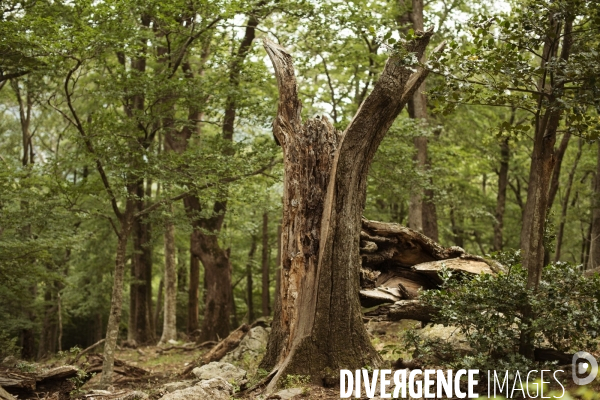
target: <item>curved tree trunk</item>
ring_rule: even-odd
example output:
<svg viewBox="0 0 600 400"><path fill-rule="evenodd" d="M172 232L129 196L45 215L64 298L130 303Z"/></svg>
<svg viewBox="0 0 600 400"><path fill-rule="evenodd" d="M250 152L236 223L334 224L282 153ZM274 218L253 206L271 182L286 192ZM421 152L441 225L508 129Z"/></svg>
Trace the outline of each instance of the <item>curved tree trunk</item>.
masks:
<svg viewBox="0 0 600 400"><path fill-rule="evenodd" d="M274 389L280 377L290 374L309 375L313 381L319 382L324 378L337 379L336 374L341 368L357 369L368 365L374 367L381 365L381 358L372 346L363 323L358 293L360 268L359 247L361 220L366 194L367 173L377 148L391 124L426 76L426 71L421 69L411 77L410 66L403 65L399 59L391 56L371 94L367 97L344 133L337 132L325 117L318 116L303 124L300 116L301 104L298 98L292 58L281 46L266 40L264 45L275 69L279 90L278 113L273 125L273 133L283 149L285 170L282 233L282 263L280 292L266 354L260 366L273 369L267 392ZM421 57L431 35L430 31L409 44L407 50Z"/></svg>

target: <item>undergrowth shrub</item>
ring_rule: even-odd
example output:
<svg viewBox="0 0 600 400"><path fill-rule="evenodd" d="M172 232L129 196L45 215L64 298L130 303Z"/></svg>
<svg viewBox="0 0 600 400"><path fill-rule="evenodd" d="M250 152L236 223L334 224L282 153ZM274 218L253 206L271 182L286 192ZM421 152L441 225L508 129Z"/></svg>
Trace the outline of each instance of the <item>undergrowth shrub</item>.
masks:
<svg viewBox="0 0 600 400"><path fill-rule="evenodd" d="M421 295L422 302L439 310L433 322L447 326L457 326L465 337L472 351L457 352L441 341L421 337L417 331L409 331L405 337L408 346L415 349L416 357L434 357L437 361L452 367L487 369L510 369L527 370L535 363L518 354L520 337L524 332L532 331L536 348L550 348L565 352L593 351L597 348L600 330L600 276L585 278L577 266L561 262L544 267L538 291L534 292L526 289L527 271L521 267L519 253L500 253L496 258L509 269L496 275L483 274L469 278L458 279L451 270L443 269L440 274L444 282L440 290L424 291ZM523 321L522 311L527 303L532 307L534 317L529 326Z"/></svg>

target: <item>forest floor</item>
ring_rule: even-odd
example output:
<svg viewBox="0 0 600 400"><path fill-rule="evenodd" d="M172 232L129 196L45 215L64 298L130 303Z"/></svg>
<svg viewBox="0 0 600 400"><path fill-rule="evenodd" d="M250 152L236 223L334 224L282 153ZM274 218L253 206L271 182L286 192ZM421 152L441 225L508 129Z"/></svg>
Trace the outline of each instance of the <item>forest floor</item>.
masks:
<svg viewBox="0 0 600 400"><path fill-rule="evenodd" d="M114 390L126 389L143 391L149 395L151 399L159 399L164 393L162 389L165 384L185 380L181 373L209 349L191 351L175 350L165 352L155 345L135 348L120 348L116 354L116 358L136 367L143 368L150 374L142 379L117 379L114 385ZM403 332L419 323L412 321L403 321L401 322L372 322L368 324L368 330L372 336L372 341L376 349L380 351L395 349L400 343ZM302 378L287 380L282 389L296 389L297 394L289 399L340 399L339 388L326 388L308 383ZM233 364L247 371L249 387L261 380L261 372L258 368L260 357L249 359L244 359ZM98 383L99 373L80 388L72 397L81 397ZM390 351L382 356L390 363L400 356L394 351ZM240 398L247 400L262 398L255 394L249 394ZM59 360L54 360L56 365L60 364Z"/></svg>
<svg viewBox="0 0 600 400"><path fill-rule="evenodd" d="M139 376L116 375L117 379L110 390L114 393L135 390L148 394L150 399L158 399L167 393L165 384L184 381L189 378L182 374L191 364L197 364L198 359L209 349L183 350L182 342L168 350L157 346L146 346L135 348L119 348L115 358L132 367L142 368L145 372ZM373 345L382 355L389 369L398 358L411 359L411 354L406 354L402 344L404 334L408 329L421 327L421 322L407 320L397 322L369 322L366 327L372 338ZM340 399L340 388L326 388L308 383L304 377L292 376L291 379L284 379L282 390L287 390L281 397L268 397L268 399L296 400L305 399ZM260 381L266 374L258 368L262 353L249 357L244 357L238 361L230 361L234 365L247 371L247 387L251 387ZM459 347L464 345L464 337L457 335L449 328L430 325L421 330L421 334L441 336L450 335L454 345ZM70 398L88 398L90 392L98 383L101 374L97 374L80 387L71 392ZM38 368L56 367L65 364L65 357L51 360L43 364L39 364ZM257 394L248 394L237 397L244 400L265 399L265 397ZM574 396L588 400L600 398L597 396L589 397L589 393ZM594 388L590 388L595 395L600 389L596 381ZM573 387L569 392L574 393L579 387ZM89 361L98 356L92 355ZM85 360L81 366L85 368Z"/></svg>

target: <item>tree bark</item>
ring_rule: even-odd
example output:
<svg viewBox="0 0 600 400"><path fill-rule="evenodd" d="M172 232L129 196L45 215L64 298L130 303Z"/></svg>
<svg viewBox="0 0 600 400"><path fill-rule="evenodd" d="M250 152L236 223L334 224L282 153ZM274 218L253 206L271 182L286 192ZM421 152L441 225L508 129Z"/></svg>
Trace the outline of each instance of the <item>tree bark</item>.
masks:
<svg viewBox="0 0 600 400"><path fill-rule="evenodd" d="M539 100L539 111L536 119L535 132L529 177L528 194L523 217L521 236L522 266L528 270L527 289L537 291L541 278L545 255L544 242L544 232L549 199L549 189L551 177L555 163L555 150L556 134L561 118L560 99L556 98L556 93L561 91L564 81L551 88L548 100L550 104L542 114L542 99ZM549 16L550 23L545 41L541 69L545 71L550 60L555 58L558 51L561 24L553 16ZM569 58L572 42L571 34L573 21L568 17L564 24L564 30L562 47L560 58L566 62ZM524 330L521 337L519 353L528 358L533 359L534 344L532 331ZM525 324L533 318L529 307L523 311L523 317ZM538 85L542 90L546 91L546 72Z"/></svg>
<svg viewBox="0 0 600 400"><path fill-rule="evenodd" d="M592 269L600 267L600 143L598 146L598 151L596 171L593 188L594 195L592 201L593 208L592 209L592 213L591 232L589 246L589 254L587 262L587 269Z"/></svg>
<svg viewBox="0 0 600 400"><path fill-rule="evenodd" d="M152 329L151 294L152 264L151 229L150 223L142 218L136 218L133 224L133 247L134 253L132 259L133 268L135 275L133 285L134 291L130 294L134 296L133 302L134 307L134 326L129 328L134 332L133 338L139 344L147 344L155 342L155 336ZM136 185L136 194L137 198L136 202L137 212L141 211L146 207L147 203L145 199L144 181L141 178Z"/></svg>
<svg viewBox="0 0 600 400"><path fill-rule="evenodd" d="M177 293L176 284L177 275L176 266L175 227L173 222L170 218L166 223L164 236L165 254L164 289L165 293L164 298L163 329L161 338L159 344L164 344L171 340L177 340L176 319L176 307ZM172 215L173 208L171 204L170 214Z"/></svg>
<svg viewBox="0 0 600 400"><path fill-rule="evenodd" d="M364 208L368 168L381 141L396 117L423 81L427 72L421 69L411 77L411 70L392 55L371 93L365 100L344 133L337 132L325 117L317 116L303 124L300 115L301 108L291 56L280 46L265 39L264 45L275 69L279 90L278 114L273 124L274 135L283 148L285 169L282 232L282 260L280 296L265 357L261 364L261 368L273 368L267 391L274 390L280 377L290 374L309 375L313 381L320 381L328 371L337 371L341 368L358 369L367 365L375 367L381 364L381 358L372 346L363 324L358 294L360 264L359 245L362 212ZM421 58L431 35L429 31L407 45L407 50Z"/></svg>
<svg viewBox="0 0 600 400"><path fill-rule="evenodd" d="M133 193L135 189L131 187L127 189L131 196L127 199L125 210L121 217L114 271L113 276L113 283L110 309L103 356L102 374L100 384L107 387L112 381L114 366L115 353L119 331L123 299L123 288L128 238L132 228L134 212L136 208L135 201L133 198Z"/></svg>
<svg viewBox="0 0 600 400"><path fill-rule="evenodd" d="M270 308L270 280L269 257L269 243L268 220L268 211L263 213L262 236L262 285L261 295L262 303L261 301L262 309L262 316L266 317L270 316L271 311Z"/></svg>
<svg viewBox="0 0 600 400"><path fill-rule="evenodd" d="M187 332L190 334L199 329L199 291L200 271L199 260L194 253L190 251L190 265L189 286L188 295ZM194 242L195 235L193 233L190 238L191 246L197 246Z"/></svg>
<svg viewBox="0 0 600 400"><path fill-rule="evenodd" d="M413 185L410 196L409 207L409 227L423 233L437 242L438 238L437 214L435 204L433 201L433 191L430 189L425 189L420 185ZM426 89L426 85L424 81L418 89L417 89L408 103L408 108L409 116L414 119L426 124L428 118L427 107L427 101L425 93ZM414 159L417 171L421 173L426 173L429 169L430 165L430 161L428 157L428 138L424 136L414 137L413 141L416 151ZM423 5L423 0L412 0L412 5L409 19L412 23L414 32L424 30Z"/></svg>
<svg viewBox="0 0 600 400"><path fill-rule="evenodd" d="M253 269L254 257L257 245L257 237L254 235L252 235L252 239L251 246L248 256L246 267L246 290L247 306L248 324L252 323L254 319L253 287Z"/></svg>
<svg viewBox="0 0 600 400"><path fill-rule="evenodd" d="M560 261L562 242L563 244L564 229L566 222L567 213L571 190L578 164L582 154L583 139L579 138L578 151L568 177L563 198L561 202L561 213L559 227L556 240L556 248L554 260L556 262Z"/></svg>
<svg viewBox="0 0 600 400"><path fill-rule="evenodd" d="M154 311L154 326L157 327L157 334L161 334L162 337L162 332L158 330L159 325L160 327L159 320L162 309L164 301L164 278L160 280L158 290L156 307Z"/></svg>
<svg viewBox="0 0 600 400"><path fill-rule="evenodd" d="M500 168L498 174L498 188L496 208L495 213L494 236L493 245L494 251L501 251L503 248L503 224L506 202L506 198L508 183L508 177L510 154L509 137L504 137L501 143L500 152L501 159L500 160Z"/></svg>

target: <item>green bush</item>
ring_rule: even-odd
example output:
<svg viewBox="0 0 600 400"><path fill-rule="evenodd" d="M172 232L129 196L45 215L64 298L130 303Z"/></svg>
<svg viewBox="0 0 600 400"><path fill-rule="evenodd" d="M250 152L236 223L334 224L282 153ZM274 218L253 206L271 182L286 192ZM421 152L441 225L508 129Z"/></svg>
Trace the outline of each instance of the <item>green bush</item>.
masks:
<svg viewBox="0 0 600 400"><path fill-rule="evenodd" d="M20 352L20 348L17 344L17 338L13 337L11 338L7 332L0 331L0 362L6 357L11 356L18 356L19 352Z"/></svg>
<svg viewBox="0 0 600 400"><path fill-rule="evenodd" d="M600 276L587 278L582 275L578 267L565 263L552 264L544 268L539 289L536 293L526 289L527 271L521 267L518 253L511 254L505 253L498 257L503 264L508 266L508 272L495 275L482 274L469 279L454 279L453 273L445 268L441 273L444 282L440 291L426 291L421 294L423 302L439 310L434 322L448 326L452 325L460 328L472 350L466 354L448 351L447 344L421 338L413 332L407 335L408 342L417 350L418 355L439 355L443 363L483 369L513 368L525 369L532 365L532 361L526 359L518 354L520 337L523 332L532 331L536 347L551 348L564 352L593 351L597 347L600 329ZM532 307L534 316L529 326L522 320L522 311L528 303Z"/></svg>

